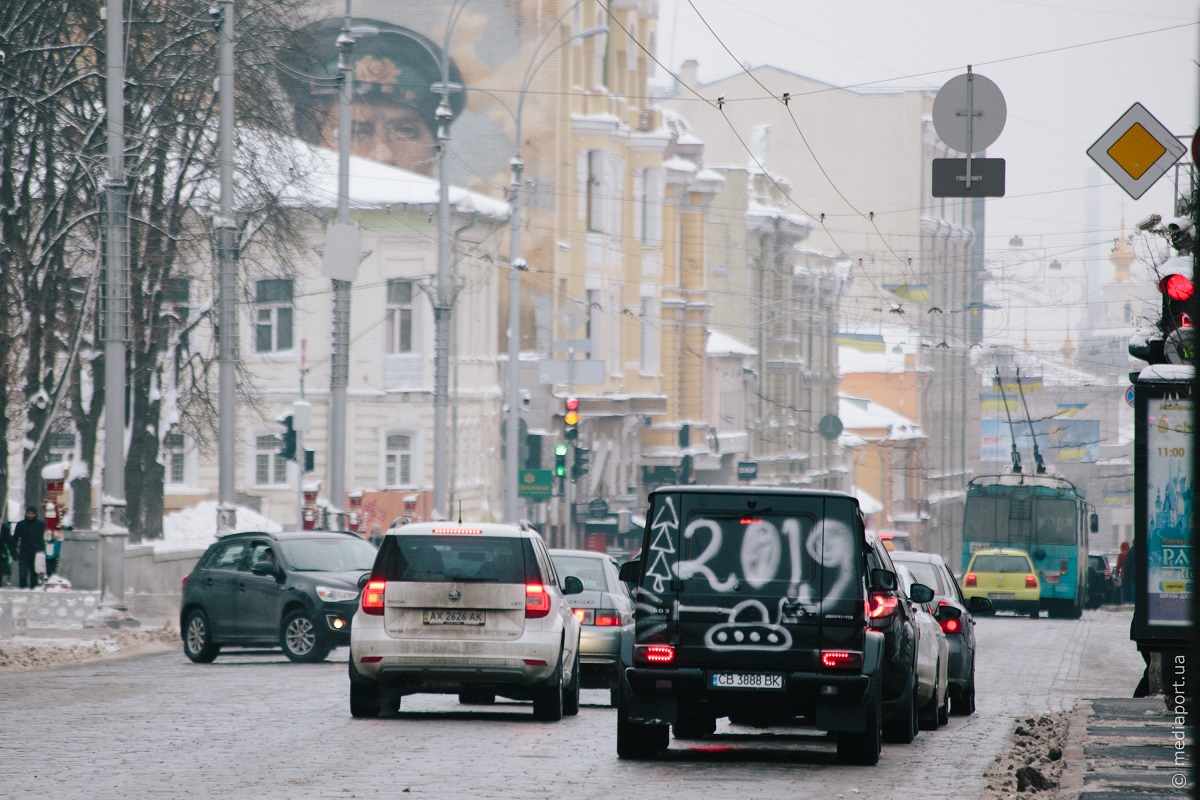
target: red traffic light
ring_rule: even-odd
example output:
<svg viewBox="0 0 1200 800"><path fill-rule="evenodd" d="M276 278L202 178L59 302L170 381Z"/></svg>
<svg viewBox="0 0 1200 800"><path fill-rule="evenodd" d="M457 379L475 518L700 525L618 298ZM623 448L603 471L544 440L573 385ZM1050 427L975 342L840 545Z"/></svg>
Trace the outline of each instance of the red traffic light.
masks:
<svg viewBox="0 0 1200 800"><path fill-rule="evenodd" d="M579 408L579 403L578 398L570 397L565 400L564 424L569 428L578 424L580 417L578 410Z"/></svg>
<svg viewBox="0 0 1200 800"><path fill-rule="evenodd" d="M1163 278L1159 283L1159 288L1161 292L1173 301L1187 301L1194 295L1194 286L1192 281L1184 275L1176 273Z"/></svg>

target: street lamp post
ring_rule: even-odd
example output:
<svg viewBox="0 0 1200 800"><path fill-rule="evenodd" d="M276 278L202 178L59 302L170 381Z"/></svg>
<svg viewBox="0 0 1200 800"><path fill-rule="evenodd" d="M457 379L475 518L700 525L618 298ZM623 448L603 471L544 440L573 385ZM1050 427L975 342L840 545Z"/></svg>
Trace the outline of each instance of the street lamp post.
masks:
<svg viewBox="0 0 1200 800"><path fill-rule="evenodd" d="M539 43L527 68L519 91L515 123L514 154L511 160L510 211L510 263L509 284L508 363L506 398L507 406L504 510L507 523L518 522L519 421L520 415L519 391L520 387L520 272L527 268L521 255L520 228L521 177L524 167L521 155L523 106L531 80L541 66L557 51L571 42L607 33L609 28L601 26L582 31L562 41L539 58L538 54L565 17L581 4L577 1L562 14Z"/></svg>

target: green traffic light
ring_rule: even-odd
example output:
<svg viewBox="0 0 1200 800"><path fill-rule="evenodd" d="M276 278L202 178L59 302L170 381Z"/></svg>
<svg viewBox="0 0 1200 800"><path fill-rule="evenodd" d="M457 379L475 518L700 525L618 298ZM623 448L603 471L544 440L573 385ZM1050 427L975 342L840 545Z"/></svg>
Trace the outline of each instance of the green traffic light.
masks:
<svg viewBox="0 0 1200 800"><path fill-rule="evenodd" d="M555 471L556 477L564 477L566 473L566 469L565 465L556 465Z"/></svg>
<svg viewBox="0 0 1200 800"><path fill-rule="evenodd" d="M555 452L556 456L566 456L568 448L566 444L559 444L555 446Z"/></svg>

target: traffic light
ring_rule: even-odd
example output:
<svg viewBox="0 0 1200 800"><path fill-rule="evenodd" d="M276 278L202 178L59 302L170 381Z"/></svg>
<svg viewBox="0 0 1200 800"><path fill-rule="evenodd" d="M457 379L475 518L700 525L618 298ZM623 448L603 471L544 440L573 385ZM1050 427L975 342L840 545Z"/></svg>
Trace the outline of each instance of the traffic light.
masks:
<svg viewBox="0 0 1200 800"><path fill-rule="evenodd" d="M574 450L571 472L572 479L577 480L586 475L589 469L589 462L590 450L582 447L576 446Z"/></svg>
<svg viewBox="0 0 1200 800"><path fill-rule="evenodd" d="M575 441L578 437L578 424L580 420L579 407L579 400L574 397L569 397L565 400L564 421L564 437L569 441Z"/></svg>
<svg viewBox="0 0 1200 800"><path fill-rule="evenodd" d="M568 447L564 444L559 444L555 446L555 475L558 477L565 477L566 473L566 458Z"/></svg>
<svg viewBox="0 0 1200 800"><path fill-rule="evenodd" d="M282 445L278 454L288 461L295 460L296 456L296 432L293 426L293 416L289 415L277 421L284 426L285 430L282 436Z"/></svg>
<svg viewBox="0 0 1200 800"><path fill-rule="evenodd" d="M1164 263L1162 271L1163 277L1159 280L1158 287L1162 295L1162 313L1160 325L1164 338L1164 356L1170 364L1191 364L1195 332L1193 328L1193 320L1195 316L1195 296L1193 280L1189 277L1191 270L1190 259L1175 257Z"/></svg>

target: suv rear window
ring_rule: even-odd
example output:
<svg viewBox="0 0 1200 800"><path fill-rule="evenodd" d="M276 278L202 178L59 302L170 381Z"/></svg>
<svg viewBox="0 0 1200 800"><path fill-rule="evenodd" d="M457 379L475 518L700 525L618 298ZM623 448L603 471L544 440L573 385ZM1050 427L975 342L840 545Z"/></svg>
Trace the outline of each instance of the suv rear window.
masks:
<svg viewBox="0 0 1200 800"><path fill-rule="evenodd" d="M440 536L407 535L387 537L380 553L381 577L389 581L445 583L459 582L522 583L526 581L526 555L534 563L532 551L527 553L526 540L519 538L470 535Z"/></svg>
<svg viewBox="0 0 1200 800"><path fill-rule="evenodd" d="M1023 556L1009 555L978 555L974 560L971 569L976 572L1015 573L1024 573L1032 571L1028 562Z"/></svg>

